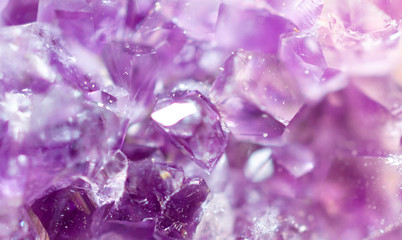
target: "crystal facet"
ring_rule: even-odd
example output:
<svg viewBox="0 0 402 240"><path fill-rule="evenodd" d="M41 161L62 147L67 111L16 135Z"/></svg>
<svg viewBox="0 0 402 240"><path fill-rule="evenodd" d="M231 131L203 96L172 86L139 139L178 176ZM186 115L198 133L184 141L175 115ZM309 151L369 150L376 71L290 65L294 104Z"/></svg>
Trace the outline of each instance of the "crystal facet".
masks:
<svg viewBox="0 0 402 240"><path fill-rule="evenodd" d="M279 60L272 55L266 55L252 52L242 51L238 51L226 61L222 72L217 78L212 89L212 97L217 104L218 108L222 108L222 112L230 114L232 100L241 110L243 109L247 111L253 108L247 107L243 108L239 107L243 104L247 104L256 106L257 118L265 125L269 125L274 136L280 135L283 130L280 123L287 125L303 105L303 99L293 78ZM238 115L246 114L253 118L253 109L250 113L241 113ZM225 110L225 105L229 108Z"/></svg>
<svg viewBox="0 0 402 240"><path fill-rule="evenodd" d="M227 141L227 133L220 116L215 107L202 93L197 90L178 89L172 92L166 97L159 99L151 116L153 120L170 138L177 146L189 154L195 161L199 165L209 171L213 169L225 149Z"/></svg>

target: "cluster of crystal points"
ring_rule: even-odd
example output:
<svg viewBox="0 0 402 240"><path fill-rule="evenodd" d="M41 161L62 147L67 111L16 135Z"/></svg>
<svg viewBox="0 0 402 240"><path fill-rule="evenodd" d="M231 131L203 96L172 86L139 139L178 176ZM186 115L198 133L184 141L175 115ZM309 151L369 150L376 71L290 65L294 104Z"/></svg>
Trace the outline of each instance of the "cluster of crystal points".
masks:
<svg viewBox="0 0 402 240"><path fill-rule="evenodd" d="M0 239L141 239L275 239L358 240L362 239L395 240L402 237L402 28L402 2L393 0L42 0L0 0Z"/></svg>

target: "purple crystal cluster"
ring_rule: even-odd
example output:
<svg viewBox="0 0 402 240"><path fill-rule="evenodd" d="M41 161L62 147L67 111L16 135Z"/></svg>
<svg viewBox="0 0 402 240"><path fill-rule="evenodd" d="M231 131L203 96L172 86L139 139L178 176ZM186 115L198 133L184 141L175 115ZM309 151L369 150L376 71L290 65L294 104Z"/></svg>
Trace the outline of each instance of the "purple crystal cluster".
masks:
<svg viewBox="0 0 402 240"><path fill-rule="evenodd" d="M402 2L393 0L90 0L1 0L0 8L0 239L38 239L42 240L85 239L137 239L141 240L198 239L247 239L400 240L402 234Z"/></svg>

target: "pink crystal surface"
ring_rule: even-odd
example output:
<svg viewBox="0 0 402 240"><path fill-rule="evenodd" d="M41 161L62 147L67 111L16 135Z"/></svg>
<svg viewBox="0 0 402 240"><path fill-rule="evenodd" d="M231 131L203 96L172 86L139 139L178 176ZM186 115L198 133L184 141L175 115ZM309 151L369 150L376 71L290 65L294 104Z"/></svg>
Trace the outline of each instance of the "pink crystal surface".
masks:
<svg viewBox="0 0 402 240"><path fill-rule="evenodd" d="M27 240L108 239L163 240L183 239L312 240L401 240L402 234L402 2L394 0L41 0L0 0L0 239Z"/></svg>

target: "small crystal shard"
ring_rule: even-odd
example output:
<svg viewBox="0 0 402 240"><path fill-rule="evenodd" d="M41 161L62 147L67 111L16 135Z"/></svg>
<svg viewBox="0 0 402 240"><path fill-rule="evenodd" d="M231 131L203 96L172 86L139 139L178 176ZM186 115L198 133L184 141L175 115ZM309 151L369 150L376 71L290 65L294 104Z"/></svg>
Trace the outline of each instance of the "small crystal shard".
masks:
<svg viewBox="0 0 402 240"><path fill-rule="evenodd" d="M81 238L86 238L90 237L89 232L92 220L92 216L96 206L94 203L84 190L73 187L66 188L54 191L34 202L29 211L32 221L35 222L38 232L43 231L42 228L44 229L45 239L58 239ZM58 216L58 218L54 220L54 216Z"/></svg>
<svg viewBox="0 0 402 240"><path fill-rule="evenodd" d="M160 3L160 7L162 12L166 17L171 19L180 27L185 30L187 34L196 39L202 38L206 38L214 32L216 23L218 16L218 12L220 4L220 1L210 0L205 0L201 2L194 0L183 1L167 0L161 0Z"/></svg>
<svg viewBox="0 0 402 240"><path fill-rule="evenodd" d="M238 97L231 97L217 105L224 120L231 132L237 139L262 143L281 136L285 129L285 125L272 117L272 116L261 110L254 105Z"/></svg>
<svg viewBox="0 0 402 240"><path fill-rule="evenodd" d="M127 173L127 178L125 182L125 186L123 195L108 212L107 220L116 220L134 222L140 222L146 219L156 219L160 214L161 210L161 206L170 195L181 187L184 176L182 170L175 168L175 167L165 163L156 161L153 158L129 163Z"/></svg>
<svg viewBox="0 0 402 240"><path fill-rule="evenodd" d="M124 99L122 108L124 109L131 118L138 115L138 111L144 110L152 104L154 99L155 77L155 73L154 71L157 67L157 59L154 54L154 50L151 47L134 44L130 42L113 42L105 46L103 53L103 57L114 84L122 88L122 90L117 90L125 95L124 91L128 91L129 95L129 99ZM134 100L135 102L131 104L129 100ZM128 111L130 108L135 108L130 111Z"/></svg>
<svg viewBox="0 0 402 240"><path fill-rule="evenodd" d="M298 84L304 96L312 101L316 101L328 93L334 91L341 89L346 85L346 80L344 75L339 70L333 69L328 67L323 54L317 38L312 34L302 32L284 36L282 37L281 42L280 59L286 64L289 71L294 77Z"/></svg>
<svg viewBox="0 0 402 240"><path fill-rule="evenodd" d="M162 207L163 208L161 217L158 218L156 228L158 234L175 239L191 239L194 233L202 212L201 206L208 196L209 189L204 180L195 178L196 179L186 179L179 191L178 191L171 196Z"/></svg>
<svg viewBox="0 0 402 240"><path fill-rule="evenodd" d="M276 10L282 15L289 19L297 25L297 30L303 30L312 28L316 22L319 18L324 4L324 0L300 0L302 1L296 0L267 0L268 4Z"/></svg>
<svg viewBox="0 0 402 240"><path fill-rule="evenodd" d="M279 43L279 39L281 34L294 31L295 25L287 19L274 14L264 9L252 8L245 7L241 8L242 4L221 4L219 11L218 19L216 29L217 40L219 45L232 51L239 49L241 49L263 53L269 53L276 54Z"/></svg>
<svg viewBox="0 0 402 240"><path fill-rule="evenodd" d="M196 90L177 90L172 92L166 97L159 99L151 116L153 120L172 140L177 146L187 152L195 160L197 164L209 171L213 169L224 150L227 142L227 133L221 121L221 117L212 103L202 94Z"/></svg>
<svg viewBox="0 0 402 240"><path fill-rule="evenodd" d="M212 97L219 108L223 107L232 99L241 99L247 103L258 107L260 111L265 112L265 116L260 113L261 124L267 125L271 126L271 133L276 136L280 135L283 130L280 123L276 123L275 119L286 126L303 105L303 99L292 77L286 70L281 62L273 56L244 51L239 51L228 59L225 63L223 72L219 75L214 84L212 90ZM223 109L223 112L229 112L231 109ZM245 111L252 108L244 108Z"/></svg>
<svg viewBox="0 0 402 240"><path fill-rule="evenodd" d="M90 47L94 47L95 43L100 42L116 33L119 27L124 27L125 18L124 8L128 2L124 0L105 1L101 0L90 1L80 0L63 1L55 0L40 0L37 17L38 21L44 23L50 23L53 25L57 26L62 30L66 37L80 41Z"/></svg>

